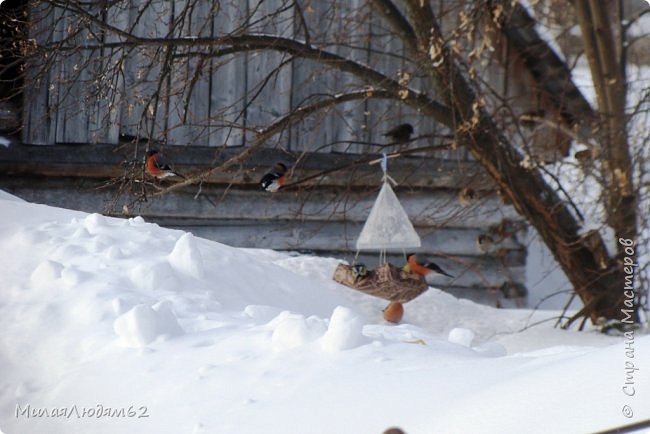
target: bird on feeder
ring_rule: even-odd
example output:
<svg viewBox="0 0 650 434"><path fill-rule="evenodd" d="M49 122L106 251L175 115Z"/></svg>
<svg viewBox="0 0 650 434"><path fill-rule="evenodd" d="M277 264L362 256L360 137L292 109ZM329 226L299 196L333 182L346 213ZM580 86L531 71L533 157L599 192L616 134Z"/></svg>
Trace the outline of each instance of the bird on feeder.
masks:
<svg viewBox="0 0 650 434"><path fill-rule="evenodd" d="M409 273L414 273L426 278L427 276L431 276L431 273L444 275L448 277L453 278L454 276L446 272L439 266L433 262L419 263L415 254L410 252L407 256L407 263L402 270Z"/></svg>
<svg viewBox="0 0 650 434"><path fill-rule="evenodd" d="M284 185L286 181L287 167L282 163L277 163L273 169L267 173L261 178L260 183L262 190L270 192L274 192L279 191L280 187Z"/></svg>
<svg viewBox="0 0 650 434"><path fill-rule="evenodd" d="M368 276L368 271L366 265L362 263L352 265L351 269L352 275L354 279L355 284L356 283L360 280Z"/></svg>

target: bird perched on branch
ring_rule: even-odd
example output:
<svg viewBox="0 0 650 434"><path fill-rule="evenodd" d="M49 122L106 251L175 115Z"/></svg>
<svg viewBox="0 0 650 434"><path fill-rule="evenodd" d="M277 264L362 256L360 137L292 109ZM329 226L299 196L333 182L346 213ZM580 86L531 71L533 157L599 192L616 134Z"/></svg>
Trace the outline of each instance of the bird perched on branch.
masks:
<svg viewBox="0 0 650 434"><path fill-rule="evenodd" d="M175 176L182 178L186 178L183 176L176 172L174 172L169 163L159 151L155 150L149 150L146 155L145 169L148 174L156 178L161 179L168 177Z"/></svg>
<svg viewBox="0 0 650 434"><path fill-rule="evenodd" d="M432 273L444 275L453 278L454 276L448 273L441 269L438 265L433 262L419 263L415 254L411 253L407 255L407 264L403 267L403 271L411 273L415 273L426 278L428 276Z"/></svg>
<svg viewBox="0 0 650 434"><path fill-rule="evenodd" d="M282 163L277 163L274 168L274 169L264 175L260 181L260 183L262 190L270 192L276 192L280 187L284 185L286 181L287 167Z"/></svg>
<svg viewBox="0 0 650 434"><path fill-rule="evenodd" d="M408 141L413 133L414 129L412 125L408 123L403 123L393 128L384 134L382 135L389 138L395 143L404 143Z"/></svg>
<svg viewBox="0 0 650 434"><path fill-rule="evenodd" d="M495 239L491 236L487 234L481 234L477 236L476 241L477 248L480 253L485 254L493 253L496 248L496 243Z"/></svg>
<svg viewBox="0 0 650 434"><path fill-rule="evenodd" d="M459 192L458 197L461 206L465 207L469 207L477 201L478 197L477 192L473 189L469 187L465 187Z"/></svg>

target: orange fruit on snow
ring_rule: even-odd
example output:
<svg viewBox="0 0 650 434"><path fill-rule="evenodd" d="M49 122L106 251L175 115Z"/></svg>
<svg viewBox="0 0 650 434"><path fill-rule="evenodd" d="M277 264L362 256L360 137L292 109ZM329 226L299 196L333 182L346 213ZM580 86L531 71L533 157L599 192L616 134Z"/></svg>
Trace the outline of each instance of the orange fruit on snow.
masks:
<svg viewBox="0 0 650 434"><path fill-rule="evenodd" d="M403 304L397 301L393 301L383 310L384 319L389 322L398 323L402 320L404 312Z"/></svg>

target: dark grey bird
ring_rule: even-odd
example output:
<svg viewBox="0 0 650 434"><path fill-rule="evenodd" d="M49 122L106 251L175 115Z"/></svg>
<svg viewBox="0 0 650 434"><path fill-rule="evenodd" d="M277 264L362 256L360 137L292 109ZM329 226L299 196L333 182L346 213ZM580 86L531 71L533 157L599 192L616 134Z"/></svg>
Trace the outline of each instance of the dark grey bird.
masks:
<svg viewBox="0 0 650 434"><path fill-rule="evenodd" d="M403 123L391 129L382 136L388 137L395 143L404 143L410 140L412 133L413 135L414 130L413 126L408 123Z"/></svg>

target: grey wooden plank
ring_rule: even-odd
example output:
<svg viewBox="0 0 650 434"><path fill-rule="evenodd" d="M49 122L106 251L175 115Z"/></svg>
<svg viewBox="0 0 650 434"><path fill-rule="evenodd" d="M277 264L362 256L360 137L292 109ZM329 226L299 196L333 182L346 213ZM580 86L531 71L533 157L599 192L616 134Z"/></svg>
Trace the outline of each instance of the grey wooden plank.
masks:
<svg viewBox="0 0 650 434"><path fill-rule="evenodd" d="M258 190L231 188L224 186L202 185L202 195L195 201L198 186L175 191L163 197L152 198L133 209L133 197L115 197L115 191L108 188L104 190L119 213L123 205L132 206L132 212L148 216L172 218L232 219L283 220L364 222L376 198L377 190L370 191L346 192L326 188L292 194L269 194ZM454 194L442 191L435 194L396 190L397 196L414 225L438 227L487 227L500 223L504 218L518 220L513 208L502 206L497 198L491 196L468 208L463 208L458 205ZM14 189L18 188L31 199L38 201L51 200L54 206L73 206L89 212L101 212L104 208L104 201L96 201L97 188L105 184L105 180L100 179L62 178L31 178L28 184L22 177L7 177L2 180L4 186Z"/></svg>
<svg viewBox="0 0 650 434"><path fill-rule="evenodd" d="M58 79L58 99L56 106L57 125L56 130L56 141L60 143L87 143L89 139L89 120L90 108L94 100L90 94L90 86L92 82L93 74L92 53L84 48L89 42L88 37L89 33L86 29L85 24L73 13L69 11L64 11L61 21L62 39L67 40L66 45L76 47L74 51L69 52L58 63L59 70ZM93 8L89 8L89 14L95 12Z"/></svg>
<svg viewBox="0 0 650 434"><path fill-rule="evenodd" d="M342 121L333 108L322 110L306 118L302 119L299 123L292 125L290 130L291 150L297 152L311 152L315 151L326 152L330 150L332 143L342 140L340 134ZM317 62L303 59L296 59L293 64L292 108L296 109L314 103L318 99L309 97L316 94L334 94L333 84L340 75L335 72L320 70Z"/></svg>
<svg viewBox="0 0 650 434"><path fill-rule="evenodd" d="M339 142L352 139L361 140L355 133L360 129L348 125L349 120L353 119L355 113L364 110L350 110L351 106L349 103L346 111L343 105L323 110L303 120L291 128L291 151L310 151L329 152ZM330 95L338 94L343 90L341 84L350 82L351 78L344 73L310 60L296 59L293 64L292 108L308 105ZM342 2L307 1L302 4L305 20L310 31L310 42L315 46L336 51L333 42L349 39L349 32L341 10Z"/></svg>
<svg viewBox="0 0 650 434"><path fill-rule="evenodd" d="M152 221L168 227L181 228L206 238L242 247L270 248L288 250L339 251L356 251L356 241L363 225L361 222L317 221L296 222L287 220L283 221L254 220L252 215L250 220L178 219L172 219L161 217L152 217ZM476 248L476 237L488 231L476 228L434 228L416 226L416 230L421 237L422 245L417 251L433 255L488 258ZM525 246L514 237L509 237L497 245L504 250L503 262L511 266L525 264ZM398 248L397 253L402 252Z"/></svg>
<svg viewBox="0 0 650 434"><path fill-rule="evenodd" d="M54 107L52 95L56 90L54 82L55 70L50 70L47 65L48 60L42 57L32 57L26 59L25 103L22 138L25 143L40 145L49 145L54 143L56 123L50 112ZM30 15L33 24L30 28L30 37L36 40L39 45L44 45L51 41L55 40L56 35L57 21L62 14L61 10L45 2L37 2L31 5Z"/></svg>
<svg viewBox="0 0 650 434"><path fill-rule="evenodd" d="M174 62L171 74L169 99L167 107L168 113L168 143L174 145L207 144L209 140L210 84L209 70L211 65L211 61L195 57L189 58L185 56L194 47L177 47L174 52L178 56ZM173 3L173 17L175 29L174 36L179 38L208 37L212 36L213 5L205 0L182 0Z"/></svg>
<svg viewBox="0 0 650 434"><path fill-rule="evenodd" d="M126 93L121 110L121 134L149 138L158 141L166 142L167 128L167 103L169 92L167 79L161 83L160 79L165 59L165 49L161 47L140 46L129 51L124 71ZM134 35L149 38L165 37L169 32L169 28L171 16L171 3L164 0L151 0L139 9L137 4L132 4L129 13L129 29ZM160 91L156 98L156 92L160 87Z"/></svg>
<svg viewBox="0 0 650 434"><path fill-rule="evenodd" d="M368 53L367 49L369 45L371 26L369 17L370 9L368 2L361 0L352 0L338 3L335 12L336 33L331 35L331 39L341 43L332 50L343 57L362 64L368 64ZM375 151L362 143L368 142L370 137L368 133L367 122L368 103L366 99L347 102L335 107L336 118L339 122L339 131L338 140L351 142L334 145L331 149L336 152L363 153ZM337 92L341 93L365 88L364 84L356 77L349 74L342 73L337 81Z"/></svg>
<svg viewBox="0 0 650 434"><path fill-rule="evenodd" d="M245 121L244 110L246 99L246 57L241 55L230 55L212 59L210 78L210 121L208 146L217 147L243 146ZM232 0L219 3L220 7L217 14L213 20L213 33L215 37L224 36L241 26L246 19L247 9L245 1Z"/></svg>
<svg viewBox="0 0 650 434"><path fill-rule="evenodd" d="M144 125L141 125L141 118L143 110L139 100L145 97L139 95L141 91L138 83L142 80L141 75L138 70L138 60L144 56L141 55L142 49L132 48L125 51L128 53L122 65L123 84L125 92L121 101L119 117L120 129L120 134L123 135L145 137L149 134L145 130ZM123 13L128 17L128 22L124 30L137 35L141 35L142 31L136 32L135 20L138 18L139 14L138 8L133 3L129 2L128 6Z"/></svg>
<svg viewBox="0 0 650 434"><path fill-rule="evenodd" d="M122 101L125 96L123 74L117 72L122 70L125 60L126 50L119 48L104 48L91 55L100 57L94 59L92 71L94 81L93 86L96 97L94 103L90 106L89 123L89 142L94 143L108 143L115 144L119 143L121 110L123 106ZM118 2L113 4L104 11L103 19L110 26L126 31L129 27L130 8L123 2ZM114 43L122 40L119 36L111 32L106 32L101 29L95 29L94 35L100 35L101 40L92 42Z"/></svg>
<svg viewBox="0 0 650 434"><path fill-rule="evenodd" d="M255 51L247 53L246 90L246 101L247 105L246 116L247 127L258 131L277 121L291 111L291 98L292 70L289 55L268 51ZM250 31L257 34L276 35L280 37L292 37L294 33L294 23L293 10L287 7L289 3L287 0L266 0L262 2L255 0L248 0L248 8L252 25ZM275 139L267 142L267 146L287 148L289 141L289 133L278 134ZM246 135L246 142L251 143L255 138L255 134L249 131Z"/></svg>
<svg viewBox="0 0 650 434"><path fill-rule="evenodd" d="M197 236L233 246L247 248L259 248L302 252L308 254L338 258L349 263L356 262L364 263L372 269L380 263L379 252L356 252L353 238L350 245L344 246L337 242L338 237L348 234L335 232L341 225L324 223L300 222L259 222L248 224L243 224L236 222L224 222L226 225L203 226L179 224L163 219L151 218L147 219L163 226L190 232ZM506 281L525 282L525 250L511 250L509 261L505 262L500 258L481 255L456 253L442 249L455 249L453 243L435 246L425 242L417 253L434 261L445 270L454 276L453 278L442 276L431 278L431 282L441 288L451 287L472 288L498 288ZM404 251L387 254L387 260L397 266L405 265ZM450 229L439 229L442 238L449 236ZM463 231L454 230L458 233Z"/></svg>
<svg viewBox="0 0 650 434"><path fill-rule="evenodd" d="M262 219L338 220L364 221L368 214L376 196L376 192L369 192L362 195L344 194L327 190L311 191L301 195L282 195L264 196L264 192L237 190L230 191L222 198L226 190L204 186L202 190L203 194L219 200L216 207L210 203L198 201L189 206L189 199L195 196L197 188L165 196L164 200L156 200L142 213L172 217L207 216L229 219L238 219L255 215ZM496 224L504 217L515 217L514 212L500 211L500 204L495 198L487 199L475 207L467 208L458 208L455 196L443 193L436 195L398 192L398 197L414 224L459 227Z"/></svg>
<svg viewBox="0 0 650 434"><path fill-rule="evenodd" d="M149 125L153 124L153 139L160 142L168 143L169 127L168 111L169 100L172 92L170 88L172 77L168 73L162 80L162 73L167 67L168 48L161 48L155 49L155 67L151 68L148 79L149 85L151 90L149 91L156 108L154 117L149 110L147 117ZM154 21L148 25L147 32L152 34L153 37L165 37L172 34L170 30L173 10L173 3L165 0L151 2L153 7L149 8ZM157 94L159 97L152 96ZM173 51L172 47L168 49ZM148 130L152 130L150 126Z"/></svg>
<svg viewBox="0 0 650 434"><path fill-rule="evenodd" d="M474 288L442 287L443 290L457 298L471 300L478 303L500 308L521 308L528 307L527 296L517 297L507 297L501 289L497 288L487 290L483 287ZM521 287L526 290L525 286Z"/></svg>
<svg viewBox="0 0 650 434"><path fill-rule="evenodd" d="M124 175L123 162L133 159L133 150L128 147L117 153L113 145L70 145L60 144L52 148L44 148L22 145L16 145L9 148L0 147L0 167L7 173L16 173L53 176L99 177L119 177ZM495 188L488 176L476 162L455 162L433 158L403 157L389 160L389 174L404 188L414 188L430 190L444 188L454 191L469 185L482 195L487 195ZM301 156L300 162L294 169L294 174L285 190L294 192L307 188L334 186L349 188L377 188L382 174L378 164L357 164L359 157L354 155L340 154L309 153ZM234 184L256 188L260 178L274 161L282 161L291 166L299 156L273 149L262 149L244 162L241 166L228 171L216 173L205 182L216 184ZM241 149L215 149L211 147L192 146L180 148L171 147L164 151L177 170L188 175L202 172L238 155ZM348 168L321 176L316 175L336 168ZM368 155L366 161L379 158L379 155Z"/></svg>

